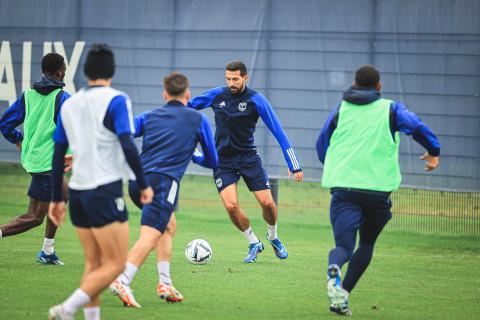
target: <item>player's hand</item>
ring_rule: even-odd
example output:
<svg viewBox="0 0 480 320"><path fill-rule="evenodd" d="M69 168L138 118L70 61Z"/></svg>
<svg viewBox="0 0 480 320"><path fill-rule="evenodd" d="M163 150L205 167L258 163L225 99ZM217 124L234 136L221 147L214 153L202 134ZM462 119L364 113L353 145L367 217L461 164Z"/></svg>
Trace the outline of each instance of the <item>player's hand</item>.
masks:
<svg viewBox="0 0 480 320"><path fill-rule="evenodd" d="M298 171L300 172L293 173L294 179L297 182L301 182L303 180L304 176L303 171ZM289 180L290 178L292 174L292 173L289 169L288 172L288 176Z"/></svg>
<svg viewBox="0 0 480 320"><path fill-rule="evenodd" d="M142 190L140 194L140 200L143 205L148 204L152 202L154 193L151 187L147 187L147 188Z"/></svg>
<svg viewBox="0 0 480 320"><path fill-rule="evenodd" d="M48 216L52 223L58 227L63 223L65 219L66 211L65 203L66 202L63 201L59 202L50 202L48 213Z"/></svg>
<svg viewBox="0 0 480 320"><path fill-rule="evenodd" d="M424 154L424 155L420 157L421 160L425 160L426 162L425 172L426 171L431 171L438 167L439 163L439 157L437 156L432 156L427 153Z"/></svg>
<svg viewBox="0 0 480 320"><path fill-rule="evenodd" d="M22 142L20 142L22 141L18 142L15 144L17 148L17 149L21 151L22 149Z"/></svg>
<svg viewBox="0 0 480 320"><path fill-rule="evenodd" d="M65 155L64 160L64 172L66 173L70 171L72 169L73 165L73 156L71 155Z"/></svg>

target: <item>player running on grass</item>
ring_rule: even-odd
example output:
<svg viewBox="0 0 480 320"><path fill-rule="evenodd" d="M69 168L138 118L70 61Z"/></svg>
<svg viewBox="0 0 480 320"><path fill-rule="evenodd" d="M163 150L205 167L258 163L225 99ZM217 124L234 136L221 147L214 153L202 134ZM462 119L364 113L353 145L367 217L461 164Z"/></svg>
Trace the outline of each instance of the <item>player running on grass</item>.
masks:
<svg viewBox="0 0 480 320"><path fill-rule="evenodd" d="M50 320L71 320L80 307L84 307L85 320L100 320L100 305L99 294L121 273L127 257L129 237L128 215L123 198L123 179L133 178L131 168L134 173L141 191L141 203L151 203L153 192L144 178L137 150L132 138L134 129L130 101L127 95L110 87L115 68L114 56L110 47L104 44L93 44L87 55L84 70L88 80L88 88L81 89L65 103L58 118L58 125L54 134L55 148L53 163L53 178L54 192L53 201L50 205L49 216L57 226L65 219L66 208L60 191L63 172L63 158L68 147L72 149L74 161L72 176L69 183L70 207L70 216L84 250L85 262L84 272L79 288L61 304L50 308L48 315Z"/></svg>
<svg viewBox="0 0 480 320"><path fill-rule="evenodd" d="M124 271L110 286L111 292L122 300L126 306L139 307L130 289L130 285L138 270L153 249L157 251L157 267L159 275L159 282L157 288L157 293L160 298L170 302L179 302L183 300L183 296L174 288L170 275L170 261L172 253L172 243L176 228L176 220L173 212L175 208L181 179L192 157L194 162L208 168L215 168L219 162L208 120L204 115L194 110L186 108L190 95L188 79L184 75L175 72L164 78L164 88L163 97L167 103L163 107L146 112L135 118L135 137L143 136L142 151L140 157L147 179L154 190L155 195L152 203L144 206L139 202L138 185L132 181L129 186L129 192L132 199L142 210L140 237L130 251L127 260ZM194 152L198 142L199 142L204 153Z"/></svg>
<svg viewBox="0 0 480 320"><path fill-rule="evenodd" d="M42 58L41 65L43 75L41 79L33 83L32 88L27 90L9 107L0 120L0 130L6 139L17 146L21 151L21 164L32 177L28 193L30 199L29 206L26 213L15 218L6 224L0 227L0 238L19 234L27 231L42 224L47 213L49 204L52 198L52 190L51 173L54 144L52 137L57 122L56 117L62 105L70 95L61 89L65 86L63 82L66 69L64 58L56 53L49 53ZM43 247L35 259L42 264L64 265L63 261L56 254L54 248L54 239L57 228L47 217ZM23 133L14 129L23 123ZM66 192L66 181L63 186Z"/></svg>
<svg viewBox="0 0 480 320"><path fill-rule="evenodd" d="M431 171L438 166L440 147L437 137L418 117L399 102L381 98L380 92L381 88L380 75L373 66L367 65L357 69L353 86L344 93L343 100L329 115L318 139L316 147L320 161L324 164L322 182L322 187L331 188L330 218L333 229L336 247L329 252L327 275L327 293L331 303L330 310L335 313L343 315L350 315L348 300L349 295L371 261L376 240L392 215L390 211L391 205L390 194L400 186L401 176L398 160L400 132L410 135L428 151L420 158L426 161L426 171ZM340 277L341 267L350 260L343 283ZM359 243L355 252L357 232L359 236Z"/></svg>
<svg viewBox="0 0 480 320"><path fill-rule="evenodd" d="M214 178L218 191L231 220L242 233L250 243L247 257L243 261L249 263L256 261L258 255L264 248L262 243L253 232L247 215L239 206L236 182L242 177L246 183L250 191L254 192L256 198L262 208L264 220L268 223L268 229L266 237L272 246L277 257L285 260L288 256L288 251L277 236L277 207L273 199L268 181L268 177L263 167L255 145L253 136L259 116L275 136L281 147L290 172L293 173L296 181L303 181L303 172L285 133L272 108L264 96L246 86L248 78L247 71L244 63L240 61L234 61L226 65L226 77L227 87L218 87L210 90L192 100L190 106L198 110L211 107L215 114L216 131L215 136L216 147L219 155L219 165L214 171Z"/></svg>

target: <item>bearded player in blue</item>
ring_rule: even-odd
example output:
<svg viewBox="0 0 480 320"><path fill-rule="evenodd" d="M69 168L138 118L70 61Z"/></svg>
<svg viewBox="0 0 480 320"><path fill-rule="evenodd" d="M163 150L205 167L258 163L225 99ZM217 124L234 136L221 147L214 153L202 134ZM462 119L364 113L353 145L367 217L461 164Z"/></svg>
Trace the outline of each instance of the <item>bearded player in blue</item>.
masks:
<svg viewBox="0 0 480 320"><path fill-rule="evenodd" d="M249 263L256 261L257 255L265 249L262 243L253 232L248 217L239 205L236 184L241 176L249 188L254 194L262 209L264 219L268 225L267 240L272 246L277 257L285 260L288 256L288 251L277 236L277 207L272 196L267 174L263 167L255 145L253 136L258 118L262 119L279 142L289 169L289 176L292 172L297 183L303 180L303 172L288 139L267 99L262 95L246 86L248 78L246 66L242 61L234 61L227 64L226 69L226 77L227 87L220 87L214 88L195 98L189 103L190 107L199 110L210 107L214 110L216 127L215 142L219 158L219 165L214 171L214 178L218 191L231 220L249 241L249 250L244 262Z"/></svg>

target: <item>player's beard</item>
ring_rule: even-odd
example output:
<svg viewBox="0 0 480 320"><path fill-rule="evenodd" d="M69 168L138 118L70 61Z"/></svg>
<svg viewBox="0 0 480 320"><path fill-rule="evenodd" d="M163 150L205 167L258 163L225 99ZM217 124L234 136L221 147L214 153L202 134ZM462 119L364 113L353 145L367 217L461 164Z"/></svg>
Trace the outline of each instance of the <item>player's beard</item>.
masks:
<svg viewBox="0 0 480 320"><path fill-rule="evenodd" d="M239 88L235 86L230 86L229 88L231 93L234 94L234 95L239 93L243 91L244 87L243 85L241 90L240 88Z"/></svg>

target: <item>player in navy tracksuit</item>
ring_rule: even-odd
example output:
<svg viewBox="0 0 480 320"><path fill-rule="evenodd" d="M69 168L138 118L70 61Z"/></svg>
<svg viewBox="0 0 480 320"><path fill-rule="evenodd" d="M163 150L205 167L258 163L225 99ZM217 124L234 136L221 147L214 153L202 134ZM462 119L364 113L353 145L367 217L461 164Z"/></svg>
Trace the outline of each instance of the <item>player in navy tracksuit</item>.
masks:
<svg viewBox="0 0 480 320"><path fill-rule="evenodd" d="M253 136L259 116L275 136L281 147L290 172L294 174L296 181L301 181L303 177L302 170L294 152L271 106L264 96L245 86L248 79L246 67L242 61L233 61L226 66L226 75L227 87L214 88L195 98L190 102L190 106L198 110L211 107L215 114L216 131L215 136L216 147L219 155L219 166L214 171L214 179L221 197L232 221L250 242L248 254L244 261L248 263L255 261L259 252L263 251L263 245L252 231L247 214L239 207L236 184L241 176L257 199L263 210L263 217L268 225L267 239L271 244L278 258L283 259L288 257L287 251L277 236L277 208L271 193L267 175L263 167L255 145Z"/></svg>
<svg viewBox="0 0 480 320"><path fill-rule="evenodd" d="M135 118L135 137L143 136L142 151L140 157L147 179L153 188L155 195L152 203L142 207L141 236L129 253L124 272L111 285L110 290L115 294L128 306L139 307L129 287L138 269L148 256L152 250L156 249L159 278L157 293L160 298L170 302L177 302L182 301L183 297L173 286L169 271L169 264L172 252L172 242L176 227L176 221L173 213L177 200L180 181L191 159L198 164L208 168L215 168L219 162L208 120L204 115L185 106L190 98L188 80L183 74L173 73L164 78L164 99L168 103L164 106L142 114ZM131 198L141 208L138 198L138 188L135 182L131 182L129 188ZM202 148L203 154L196 149L198 141Z"/></svg>

